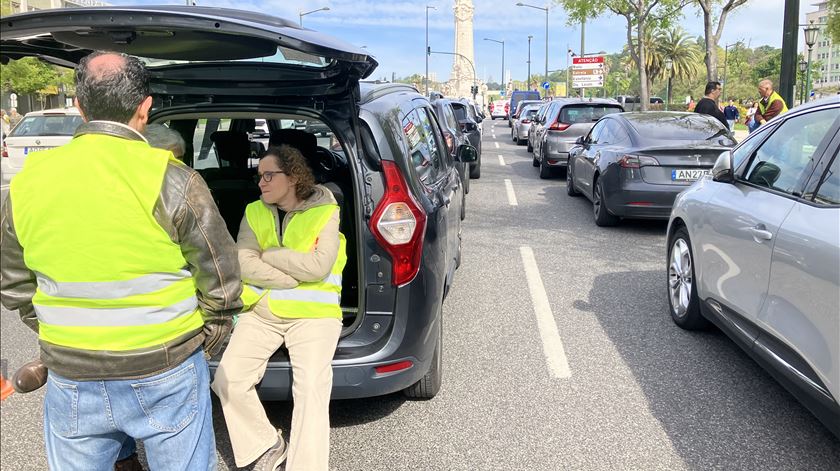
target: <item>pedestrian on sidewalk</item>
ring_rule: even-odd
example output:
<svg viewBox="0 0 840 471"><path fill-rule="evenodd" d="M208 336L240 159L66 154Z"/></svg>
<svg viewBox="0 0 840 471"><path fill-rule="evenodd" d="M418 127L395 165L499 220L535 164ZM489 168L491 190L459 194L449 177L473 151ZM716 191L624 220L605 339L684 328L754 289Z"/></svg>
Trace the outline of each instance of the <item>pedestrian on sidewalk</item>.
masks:
<svg viewBox="0 0 840 471"><path fill-rule="evenodd" d="M11 128L14 128L23 118L23 116L19 113L15 107L11 107L9 111L9 121Z"/></svg>
<svg viewBox="0 0 840 471"><path fill-rule="evenodd" d="M729 130L734 131L736 124L739 118L739 109L735 106L734 99L730 97L729 104L723 109L724 116L728 124Z"/></svg>
<svg viewBox="0 0 840 471"><path fill-rule="evenodd" d="M749 134L750 133L757 129L756 123L754 117L758 109L758 101L752 102L746 112L746 119L744 124L747 126Z"/></svg>
<svg viewBox="0 0 840 471"><path fill-rule="evenodd" d="M754 116L755 123L756 127L766 124L766 122L779 115L788 111L788 108L783 98L774 91L772 81L766 79L759 82L758 90L761 97L758 103L758 108Z"/></svg>
<svg viewBox="0 0 840 471"><path fill-rule="evenodd" d="M22 171L13 179L0 226L0 290L4 307L19 311L23 321L39 335L41 364L24 370L35 386L48 368L44 410L44 430L48 464L51 469L109 469L133 447L133 438L143 441L151 469L214 469L217 464L209 388L209 371L204 355L216 353L230 330L233 315L241 310L239 270L234 243L203 180L197 173L171 157L171 152L151 148L142 135L151 105L148 73L139 59L118 53L96 52L82 59L75 70L76 104L85 120L69 144L30 155Z"/></svg>
<svg viewBox="0 0 840 471"><path fill-rule="evenodd" d="M329 404L332 387L332 361L342 327L342 315L340 305L341 275L347 259L344 236L339 232L339 210L332 193L325 186L317 185L301 151L293 146L270 147L259 163L258 178L262 198L247 206L237 239L244 288L243 299L252 309L240 317L214 376L213 390L219 397L227 424L236 465L241 468L254 462L253 469L274 471L289 454L286 471L327 471L329 467ZM294 404L288 450L281 434L269 421L255 388L263 377L269 359L283 344L287 348L292 370L292 392Z"/></svg>
<svg viewBox="0 0 840 471"><path fill-rule="evenodd" d="M714 81L707 82L705 89L705 96L697 102L694 112L702 114L706 114L716 118L728 129L731 129L726 119L717 102L717 100L721 93L721 86L720 82Z"/></svg>

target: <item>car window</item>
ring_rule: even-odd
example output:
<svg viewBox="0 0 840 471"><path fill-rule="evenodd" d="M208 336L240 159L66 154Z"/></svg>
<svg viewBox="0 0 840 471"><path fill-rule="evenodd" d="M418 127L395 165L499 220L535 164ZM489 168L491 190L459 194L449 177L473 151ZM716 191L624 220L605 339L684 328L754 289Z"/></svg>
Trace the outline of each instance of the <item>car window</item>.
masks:
<svg viewBox="0 0 840 471"><path fill-rule="evenodd" d="M600 135L609 120L601 120L591 129L589 134L587 137L586 142L591 145L600 144Z"/></svg>
<svg viewBox="0 0 840 471"><path fill-rule="evenodd" d="M419 180L426 185L432 185L438 177L442 163L442 152L438 143L434 136L434 131L428 114L424 108L418 108L409 112L403 119L402 123L404 133L407 139L412 164Z"/></svg>
<svg viewBox="0 0 840 471"><path fill-rule="evenodd" d="M542 122L548 110L550 105L546 104L547 105L544 105L540 108L537 117L537 119Z"/></svg>
<svg viewBox="0 0 840 471"><path fill-rule="evenodd" d="M782 123L771 136L764 141L753 156L744 175L746 180L754 184L790 194L796 192L818 146L827 136L828 131L837 117L836 109L828 109L805 114L791 118Z"/></svg>
<svg viewBox="0 0 840 471"><path fill-rule="evenodd" d="M83 119L78 115L58 115L56 116L32 116L26 117L10 132L9 137L46 136L72 136L79 125L83 123Z"/></svg>
<svg viewBox="0 0 840 471"><path fill-rule="evenodd" d="M605 115L617 113L622 111L620 107L612 105L575 105L563 107L560 122L571 124L595 122Z"/></svg>
<svg viewBox="0 0 840 471"><path fill-rule="evenodd" d="M733 168L739 169L742 165L752 154L766 136L765 136L772 128L766 126L762 127L743 144L733 151ZM736 170L736 174L740 176L744 173Z"/></svg>
<svg viewBox="0 0 840 471"><path fill-rule="evenodd" d="M835 156L831 165L822 177L814 198L814 202L825 205L840 205L840 156Z"/></svg>
<svg viewBox="0 0 840 471"><path fill-rule="evenodd" d="M199 119L196 125L193 141L194 156L193 161L195 169L220 168L220 161L216 155L214 147L210 137L215 131L226 131L230 130L231 119Z"/></svg>
<svg viewBox="0 0 840 471"><path fill-rule="evenodd" d="M457 130L459 128L458 123L451 106L445 105L441 107L444 111L444 119L448 127L453 130Z"/></svg>
<svg viewBox="0 0 840 471"><path fill-rule="evenodd" d="M460 106L456 105L452 105L453 110L456 118L459 121L468 119L467 113L465 107Z"/></svg>

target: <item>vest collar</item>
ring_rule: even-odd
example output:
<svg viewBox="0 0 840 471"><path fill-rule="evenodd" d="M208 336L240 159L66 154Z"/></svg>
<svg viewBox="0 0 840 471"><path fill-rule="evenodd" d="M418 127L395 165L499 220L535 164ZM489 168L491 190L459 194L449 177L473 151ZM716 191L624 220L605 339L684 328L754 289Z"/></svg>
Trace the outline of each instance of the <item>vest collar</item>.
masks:
<svg viewBox="0 0 840 471"><path fill-rule="evenodd" d="M74 138L87 134L101 134L131 140L147 142L143 135L129 126L121 123L109 121L90 121L79 126L74 134Z"/></svg>

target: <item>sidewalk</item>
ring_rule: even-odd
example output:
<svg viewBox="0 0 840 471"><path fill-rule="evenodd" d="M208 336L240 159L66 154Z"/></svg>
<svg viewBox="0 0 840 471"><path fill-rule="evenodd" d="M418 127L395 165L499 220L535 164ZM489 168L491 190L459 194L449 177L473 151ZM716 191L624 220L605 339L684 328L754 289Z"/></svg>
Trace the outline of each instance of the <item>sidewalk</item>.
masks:
<svg viewBox="0 0 840 471"><path fill-rule="evenodd" d="M735 130L733 133L735 138L737 142L741 142L748 136L749 132L745 130Z"/></svg>

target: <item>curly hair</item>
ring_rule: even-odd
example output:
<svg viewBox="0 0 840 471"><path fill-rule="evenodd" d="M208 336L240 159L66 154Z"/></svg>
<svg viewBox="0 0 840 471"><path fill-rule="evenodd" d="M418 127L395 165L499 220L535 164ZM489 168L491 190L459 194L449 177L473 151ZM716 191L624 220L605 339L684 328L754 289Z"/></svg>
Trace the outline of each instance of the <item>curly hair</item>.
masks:
<svg viewBox="0 0 840 471"><path fill-rule="evenodd" d="M298 199L302 201L310 197L314 191L315 179L312 171L308 163L302 154L297 148L287 145L271 146L263 155L262 158L270 157L274 158L280 169L289 177L295 179L295 192Z"/></svg>

